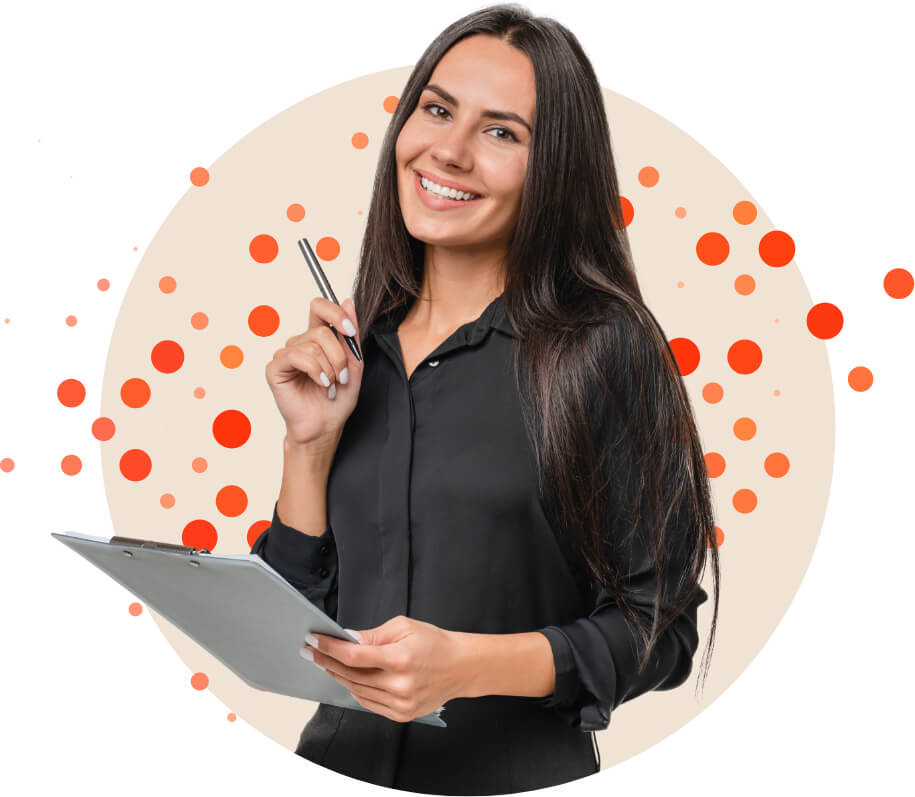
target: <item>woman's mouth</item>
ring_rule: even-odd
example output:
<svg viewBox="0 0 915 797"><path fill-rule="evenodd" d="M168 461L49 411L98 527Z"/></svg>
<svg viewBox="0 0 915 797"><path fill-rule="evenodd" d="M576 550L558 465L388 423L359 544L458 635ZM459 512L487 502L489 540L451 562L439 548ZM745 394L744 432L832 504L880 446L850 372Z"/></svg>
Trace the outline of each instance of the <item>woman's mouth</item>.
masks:
<svg viewBox="0 0 915 797"><path fill-rule="evenodd" d="M464 192L456 192L456 198L451 198L450 193L454 190L438 187L432 181L420 176L418 172L414 172L414 182L418 194L423 202L430 208L439 210L456 208L465 205L470 205L485 197L471 194L469 198L462 198L468 195ZM438 193L446 190L447 194Z"/></svg>

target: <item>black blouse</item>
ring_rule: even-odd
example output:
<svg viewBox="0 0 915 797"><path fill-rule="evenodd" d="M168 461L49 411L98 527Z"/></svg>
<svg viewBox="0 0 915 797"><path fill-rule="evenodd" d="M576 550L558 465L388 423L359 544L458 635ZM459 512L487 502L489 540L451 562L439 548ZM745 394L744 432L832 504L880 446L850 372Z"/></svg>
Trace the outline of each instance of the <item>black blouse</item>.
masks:
<svg viewBox="0 0 915 797"><path fill-rule="evenodd" d="M372 627L401 614L454 631L494 634L540 631L551 644L556 672L555 693L543 698L496 695L450 700L441 714L448 728L392 721L383 715L321 704L302 732L296 753L338 772L379 785L426 793L453 794L509 793L560 784L600 769L593 732L607 727L613 708L650 690L676 688L688 678L698 643L696 608L708 598L704 590L659 641L652 663L639 675L633 634L609 593L585 576L585 569L547 520L538 486L534 455L524 429L512 368L513 331L500 295L475 320L459 327L417 366L408 381L396 330L407 309L377 319L363 344L364 372L358 403L343 430L327 485L328 527L321 536L311 536L282 524L274 508L272 523L251 548L341 626L357 630ZM635 606L651 617L653 579L648 560L632 562L628 587Z"/></svg>

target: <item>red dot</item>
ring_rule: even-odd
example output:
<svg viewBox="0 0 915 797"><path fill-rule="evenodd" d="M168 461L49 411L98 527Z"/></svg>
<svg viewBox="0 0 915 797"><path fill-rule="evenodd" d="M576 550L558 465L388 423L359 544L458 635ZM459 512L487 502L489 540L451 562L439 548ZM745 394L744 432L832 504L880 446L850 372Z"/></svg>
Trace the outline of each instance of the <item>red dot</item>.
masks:
<svg viewBox="0 0 915 797"><path fill-rule="evenodd" d="M351 141L353 146L358 149L363 149L367 146L369 141L368 136L362 132L358 132L352 135Z"/></svg>
<svg viewBox="0 0 915 797"><path fill-rule="evenodd" d="M3 458L0 462L0 470L7 473L12 472L15 466L14 460L10 458Z"/></svg>
<svg viewBox="0 0 915 797"><path fill-rule="evenodd" d="M128 608L129 613L133 616L139 616L142 612L142 605L137 602L132 602Z"/></svg>
<svg viewBox="0 0 915 797"><path fill-rule="evenodd" d="M251 430L251 423L243 412L234 409L221 412L213 421L212 432L215 439L220 445L229 448L237 448L246 443L250 436Z"/></svg>
<svg viewBox="0 0 915 797"><path fill-rule="evenodd" d="M246 539L249 549L252 548L257 539L265 530L271 526L271 521L265 520L259 520L252 524L249 528L246 535Z"/></svg>
<svg viewBox="0 0 915 797"><path fill-rule="evenodd" d="M110 418L102 416L98 418L92 423L91 430L94 437L100 441L106 441L111 439L115 433L115 424Z"/></svg>
<svg viewBox="0 0 915 797"><path fill-rule="evenodd" d="M280 319L278 312L272 307L268 305L260 305L251 310L248 316L248 325L250 330L255 334L262 337L266 337L275 333L279 327Z"/></svg>
<svg viewBox="0 0 915 797"><path fill-rule="evenodd" d="M752 512L756 507L758 502L756 494L751 489L740 489L735 492L732 499L732 503L735 509L742 514L746 514Z"/></svg>
<svg viewBox="0 0 915 797"><path fill-rule="evenodd" d="M77 324L77 320L76 316L72 315L68 315L65 320L65 322L68 326L72 327Z"/></svg>
<svg viewBox="0 0 915 797"><path fill-rule="evenodd" d="M780 478L788 473L790 465L788 457L784 454L780 452L774 452L767 456L764 462L764 468L766 473L770 476L776 478Z"/></svg>
<svg viewBox="0 0 915 797"><path fill-rule="evenodd" d="M912 293L915 282L911 273L905 269L901 268L897 268L889 271L884 278L884 290L890 297L898 299L906 298Z"/></svg>
<svg viewBox="0 0 915 797"><path fill-rule="evenodd" d="M140 449L130 449L123 454L120 459L119 464L120 471L125 478L131 481L141 481L147 477L151 471L151 460L148 454L144 451Z"/></svg>
<svg viewBox="0 0 915 797"><path fill-rule="evenodd" d="M107 291L110 287L110 281L104 278L102 278L97 281L97 286L100 291Z"/></svg>
<svg viewBox="0 0 915 797"><path fill-rule="evenodd" d="M63 473L70 476L77 475L82 470L82 463L80 458L75 455L66 455L61 461L61 469Z"/></svg>
<svg viewBox="0 0 915 797"><path fill-rule="evenodd" d="M218 510L224 515L230 517L236 517L242 514L248 506L248 499L244 490L239 485L227 485L218 491L216 497L216 505Z"/></svg>
<svg viewBox="0 0 915 797"><path fill-rule="evenodd" d="M216 528L209 521L202 519L196 519L189 522L184 528L182 532L182 544L188 546L199 548L204 548L211 551L216 547L218 537Z"/></svg>
<svg viewBox="0 0 915 797"><path fill-rule="evenodd" d="M154 367L159 371L163 373L173 373L181 367L184 361L184 353L182 347L175 340L162 340L153 347L151 354L151 360Z"/></svg>
<svg viewBox="0 0 915 797"><path fill-rule="evenodd" d="M235 722L236 720L236 714L233 712L231 712L227 714L227 720L230 722Z"/></svg>
<svg viewBox="0 0 915 797"><path fill-rule="evenodd" d="M61 404L68 407L75 407L80 405L86 397L86 391L84 386L78 379L65 379L59 385L57 391L57 396Z"/></svg>
<svg viewBox="0 0 915 797"><path fill-rule="evenodd" d="M268 263L274 260L278 253L278 244L275 238L267 234L259 234L252 239L249 245L249 253L254 260L259 263Z"/></svg>
<svg viewBox="0 0 915 797"><path fill-rule="evenodd" d="M210 176L208 170L203 167L196 167L190 171L190 180L192 184L199 187L207 184Z"/></svg>
<svg viewBox="0 0 915 797"><path fill-rule="evenodd" d="M795 253L795 245L791 236L781 230L773 230L763 236L759 243L758 251L763 262L772 267L783 267L793 260Z"/></svg>
<svg viewBox="0 0 915 797"><path fill-rule="evenodd" d="M719 265L726 260L729 254L729 244L727 238L722 234L715 232L710 232L701 236L696 245L696 252L700 261L706 265L715 266Z"/></svg>
<svg viewBox="0 0 915 797"><path fill-rule="evenodd" d="M669 344L674 354L681 375L686 376L696 370L700 361L700 352L696 344L690 339L683 337L679 337L671 340Z"/></svg>
<svg viewBox="0 0 915 797"><path fill-rule="evenodd" d="M294 203L287 206L286 213L288 219L295 222L299 222L305 217L306 213L305 209L300 203Z"/></svg>
<svg viewBox="0 0 915 797"><path fill-rule="evenodd" d="M120 392L120 396L123 403L127 406L133 408L138 408L144 406L149 400L151 393L150 387L145 380L138 378L132 378L125 381L122 385Z"/></svg>
<svg viewBox="0 0 915 797"><path fill-rule="evenodd" d="M392 95L390 95L384 98L383 107L386 112L393 114L397 108L399 101L399 97Z"/></svg>
<svg viewBox="0 0 915 797"><path fill-rule="evenodd" d="M831 303L823 302L812 307L807 314L806 321L809 331L816 337L822 339L831 339L839 333L843 326L843 315L837 306Z"/></svg>
<svg viewBox="0 0 915 797"><path fill-rule="evenodd" d="M720 476L724 473L726 466L725 458L719 453L715 452L708 452L704 457L709 478L716 478Z"/></svg>
<svg viewBox="0 0 915 797"><path fill-rule="evenodd" d="M209 681L208 677L205 673L197 672L192 675L190 683L195 690L204 690L208 687Z"/></svg>
<svg viewBox="0 0 915 797"><path fill-rule="evenodd" d="M631 201L627 197L620 195L619 199L621 215L624 227L628 227L634 219L634 207Z"/></svg>
<svg viewBox="0 0 915 797"><path fill-rule="evenodd" d="M315 252L318 257L325 261L329 261L333 260L339 256L341 249L339 242L334 237L326 236L318 240L315 246Z"/></svg>
<svg viewBox="0 0 915 797"><path fill-rule="evenodd" d="M760 348L753 340L743 339L737 341L730 346L727 355L727 360L731 368L736 372L742 374L747 374L755 372L759 367L762 361L762 353Z"/></svg>
<svg viewBox="0 0 915 797"><path fill-rule="evenodd" d="M863 392L869 389L873 384L874 379L873 374L870 369L864 366L857 366L850 370L847 378L849 386L857 392Z"/></svg>

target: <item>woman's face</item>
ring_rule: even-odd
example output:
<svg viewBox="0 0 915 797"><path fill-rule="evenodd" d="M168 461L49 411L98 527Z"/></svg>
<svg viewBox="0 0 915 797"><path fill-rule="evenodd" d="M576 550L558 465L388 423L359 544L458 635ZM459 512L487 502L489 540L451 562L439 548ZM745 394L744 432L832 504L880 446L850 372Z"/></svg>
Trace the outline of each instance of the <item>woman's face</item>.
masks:
<svg viewBox="0 0 915 797"><path fill-rule="evenodd" d="M517 220L531 141L535 109L535 78L528 55L490 35L475 35L459 41L438 62L414 110L398 136L395 150L400 206L407 230L417 239L438 246L506 250ZM441 185L462 188L476 195L477 199L444 199L427 192L419 182L420 174Z"/></svg>

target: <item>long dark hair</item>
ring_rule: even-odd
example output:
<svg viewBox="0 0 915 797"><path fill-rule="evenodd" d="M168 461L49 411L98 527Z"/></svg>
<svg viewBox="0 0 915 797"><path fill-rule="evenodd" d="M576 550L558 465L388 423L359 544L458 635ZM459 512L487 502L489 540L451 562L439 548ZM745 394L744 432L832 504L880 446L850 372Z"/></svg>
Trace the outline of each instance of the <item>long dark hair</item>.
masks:
<svg viewBox="0 0 915 797"><path fill-rule="evenodd" d="M521 5L504 3L471 13L446 28L424 52L409 77L382 142L353 293L363 339L377 316L408 305L421 295L425 244L408 233L400 210L395 154L396 141L440 58L459 40L478 33L495 36L528 55L534 67L537 105L518 222L507 253L503 303L515 330L514 371L525 423L536 457L541 494L553 526L567 538L594 578L609 591L638 632L644 651L640 666L644 668L661 633L694 599L710 551L714 576L714 615L703 663L705 681L717 623L720 573L707 471L690 401L663 330L641 296L622 213L608 124L600 86L590 62L574 35L553 19L534 16ZM655 611L649 626L626 598L619 566L634 549L650 556L655 577Z"/></svg>

